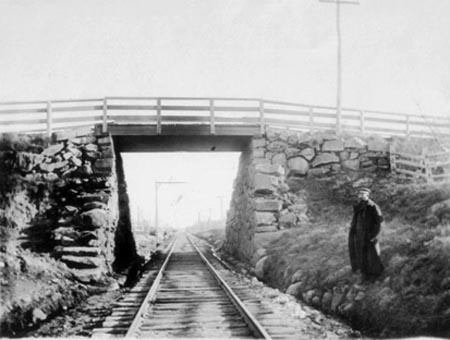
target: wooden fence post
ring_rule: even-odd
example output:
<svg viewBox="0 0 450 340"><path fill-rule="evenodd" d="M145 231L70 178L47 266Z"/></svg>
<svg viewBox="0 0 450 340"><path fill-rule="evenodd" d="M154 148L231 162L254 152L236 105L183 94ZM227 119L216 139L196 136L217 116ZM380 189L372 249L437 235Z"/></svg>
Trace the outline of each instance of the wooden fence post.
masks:
<svg viewBox="0 0 450 340"><path fill-rule="evenodd" d="M363 135L365 132L365 113L364 111L360 111L360 131Z"/></svg>
<svg viewBox="0 0 450 340"><path fill-rule="evenodd" d="M162 129L161 126L161 100L159 97L157 100L157 121L156 132L157 134L161 134Z"/></svg>
<svg viewBox="0 0 450 340"><path fill-rule="evenodd" d="M310 131L313 131L314 127L314 120L313 111L314 109L311 105L309 108L309 123Z"/></svg>
<svg viewBox="0 0 450 340"><path fill-rule="evenodd" d="M52 106L51 101L47 101L47 135L50 139L52 132Z"/></svg>
<svg viewBox="0 0 450 340"><path fill-rule="evenodd" d="M215 117L214 100L212 99L211 98L209 102L210 106L210 133L214 135L216 133L215 128Z"/></svg>
<svg viewBox="0 0 450 340"><path fill-rule="evenodd" d="M261 135L264 135L265 131L265 119L264 104L263 100L259 100L259 104L260 122L260 131Z"/></svg>
<svg viewBox="0 0 450 340"><path fill-rule="evenodd" d="M406 136L409 137L410 133L410 116L408 115L406 115Z"/></svg>
<svg viewBox="0 0 450 340"><path fill-rule="evenodd" d="M391 173L395 173L396 171L396 157L395 152L396 152L395 148L395 144L390 144L389 147L389 151L390 165Z"/></svg>
<svg viewBox="0 0 450 340"><path fill-rule="evenodd" d="M425 178L426 176L426 181L427 183L431 183L433 181L432 174L432 169L430 160L427 156L428 152L428 149L427 148L423 148L421 153L424 170Z"/></svg>
<svg viewBox="0 0 450 340"><path fill-rule="evenodd" d="M103 100L103 109L102 126L102 131L103 133L107 133L107 100L106 96Z"/></svg>

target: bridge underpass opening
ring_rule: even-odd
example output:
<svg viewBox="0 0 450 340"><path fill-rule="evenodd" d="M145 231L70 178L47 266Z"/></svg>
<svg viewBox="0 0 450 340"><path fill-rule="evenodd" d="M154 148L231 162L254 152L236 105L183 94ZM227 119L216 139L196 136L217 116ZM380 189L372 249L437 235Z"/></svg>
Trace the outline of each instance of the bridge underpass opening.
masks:
<svg viewBox="0 0 450 340"><path fill-rule="evenodd" d="M225 233L226 213L229 206L233 189L233 183L236 176L239 163L240 152L234 151L222 151L192 152L125 152L120 154L123 162L124 175L129 202L129 211L131 227L139 254L145 256L157 248L157 243L163 243L166 237L177 231L184 229L191 231L202 231L213 229L220 233Z"/></svg>

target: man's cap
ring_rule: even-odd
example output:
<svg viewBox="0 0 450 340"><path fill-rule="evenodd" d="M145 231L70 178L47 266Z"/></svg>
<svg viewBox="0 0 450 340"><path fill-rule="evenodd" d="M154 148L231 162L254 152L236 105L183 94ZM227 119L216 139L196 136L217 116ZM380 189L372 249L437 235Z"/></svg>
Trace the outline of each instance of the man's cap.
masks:
<svg viewBox="0 0 450 340"><path fill-rule="evenodd" d="M369 188L365 187L360 187L358 190L358 192L366 192L367 194L371 194L371 190Z"/></svg>

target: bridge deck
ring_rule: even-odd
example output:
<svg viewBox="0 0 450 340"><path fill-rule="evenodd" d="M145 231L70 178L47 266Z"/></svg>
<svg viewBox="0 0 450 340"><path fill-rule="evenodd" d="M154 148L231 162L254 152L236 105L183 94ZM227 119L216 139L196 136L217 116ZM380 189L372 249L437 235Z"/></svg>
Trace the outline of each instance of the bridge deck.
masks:
<svg viewBox="0 0 450 340"><path fill-rule="evenodd" d="M143 136L147 135L152 136L160 135L165 136L209 136L213 135L220 136L254 136L260 134L260 125L239 125L235 124L223 125L215 125L215 130L213 134L211 131L211 126L204 124L163 124L159 133L156 125L152 124L108 124L108 131L113 136ZM96 128L101 130L101 124Z"/></svg>

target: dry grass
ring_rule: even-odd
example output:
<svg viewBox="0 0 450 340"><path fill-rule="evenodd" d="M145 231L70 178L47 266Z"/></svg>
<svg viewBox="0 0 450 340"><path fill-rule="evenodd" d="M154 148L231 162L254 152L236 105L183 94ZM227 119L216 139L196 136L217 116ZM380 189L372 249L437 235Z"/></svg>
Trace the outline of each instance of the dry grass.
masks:
<svg viewBox="0 0 450 340"><path fill-rule="evenodd" d="M433 335L450 336L450 279L444 280L450 277L450 209L443 208L431 214L429 208L434 204L450 198L449 186L433 187L397 184L382 178L374 181L375 194L374 199L381 207L387 217L380 236L382 259L386 269L380 280L368 287L367 296L355 311L347 316L355 326L371 334L387 336ZM348 183L337 187L334 182L304 182L302 188L308 192L313 224L286 231L283 236L270 244L268 251L269 257L267 282L274 287L285 289L289 286L293 274L300 270L302 274L302 288L304 292L313 289L321 291L330 291L334 288L342 289L355 283L356 277L350 272L347 245L347 236L352 213L351 204L353 199L349 194Z"/></svg>

